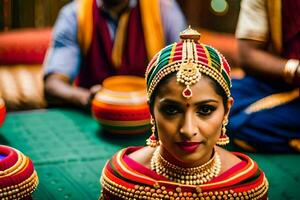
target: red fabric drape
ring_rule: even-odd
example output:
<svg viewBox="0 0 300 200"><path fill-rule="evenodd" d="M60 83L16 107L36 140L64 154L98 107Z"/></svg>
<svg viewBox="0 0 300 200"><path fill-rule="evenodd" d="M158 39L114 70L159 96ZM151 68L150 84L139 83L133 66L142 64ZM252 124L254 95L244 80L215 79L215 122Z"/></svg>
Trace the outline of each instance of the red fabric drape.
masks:
<svg viewBox="0 0 300 200"><path fill-rule="evenodd" d="M128 29L126 42L121 65L118 70L113 66L112 57L113 42L111 39L109 32L108 25L103 14L96 4L96 0L94 0L93 7L93 32L91 45L85 57L84 57L77 81L78 86L89 88L96 84L101 84L106 77L114 75L131 75L144 76L145 70L148 62L141 19L140 14L140 8L138 4L133 8L131 9L128 24Z"/></svg>
<svg viewBox="0 0 300 200"><path fill-rule="evenodd" d="M283 38L282 36L283 42L283 55L285 58L289 58L300 59L300 1L290 0L282 0L282 28Z"/></svg>

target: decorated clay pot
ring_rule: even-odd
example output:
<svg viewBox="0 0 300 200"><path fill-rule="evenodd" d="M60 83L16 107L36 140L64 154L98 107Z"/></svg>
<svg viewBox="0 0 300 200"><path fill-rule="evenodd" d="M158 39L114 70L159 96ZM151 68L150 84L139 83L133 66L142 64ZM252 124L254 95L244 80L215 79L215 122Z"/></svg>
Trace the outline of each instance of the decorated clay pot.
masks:
<svg viewBox="0 0 300 200"><path fill-rule="evenodd" d="M2 98L0 96L0 128L3 123L5 118L6 112L5 104Z"/></svg>
<svg viewBox="0 0 300 200"><path fill-rule="evenodd" d="M26 156L19 151L11 147L3 145L0 145L0 195L1 199L31 199L31 195L36 188L38 184L38 177L33 165L32 161Z"/></svg>
<svg viewBox="0 0 300 200"><path fill-rule="evenodd" d="M150 127L150 112L147 103L146 86L144 78L133 76L113 76L104 80L103 84L103 88L97 93L92 103L92 111L93 115L98 121L105 130L112 133L121 134L136 134L146 132Z"/></svg>

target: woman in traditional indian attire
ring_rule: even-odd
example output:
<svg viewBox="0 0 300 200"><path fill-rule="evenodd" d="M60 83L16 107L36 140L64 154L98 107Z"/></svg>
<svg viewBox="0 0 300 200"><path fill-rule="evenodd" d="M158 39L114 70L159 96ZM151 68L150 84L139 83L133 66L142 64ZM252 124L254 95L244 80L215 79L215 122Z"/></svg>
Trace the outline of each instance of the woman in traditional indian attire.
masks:
<svg viewBox="0 0 300 200"><path fill-rule="evenodd" d="M223 145L229 142L229 138L225 135L229 112L234 100L230 95L231 80L229 76L230 68L224 57L215 49L207 45L199 43L200 34L189 28L180 34L181 41L163 48L150 62L146 71L147 91L149 104L152 117L152 134L147 141L147 147L129 147L118 152L106 164L103 170L101 178L102 191L100 199L187 199L191 200L202 199L267 199L268 183L264 174L253 160L246 155L239 153L231 153L217 145Z"/></svg>

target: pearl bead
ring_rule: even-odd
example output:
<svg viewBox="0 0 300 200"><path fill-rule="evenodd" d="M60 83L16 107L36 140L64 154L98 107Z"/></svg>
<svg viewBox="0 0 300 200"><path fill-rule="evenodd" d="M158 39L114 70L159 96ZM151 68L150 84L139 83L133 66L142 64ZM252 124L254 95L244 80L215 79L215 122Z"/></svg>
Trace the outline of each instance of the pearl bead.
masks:
<svg viewBox="0 0 300 200"><path fill-rule="evenodd" d="M152 159L151 160L151 169L155 171L159 174L164 176L170 180L173 181L183 184L190 185L203 184L209 181L214 177L215 177L219 174L221 167L221 161L219 156L217 152L215 152L213 157L206 163L200 166L191 168L183 168L175 165L169 162L162 157L159 152L159 148L157 148L153 155Z"/></svg>

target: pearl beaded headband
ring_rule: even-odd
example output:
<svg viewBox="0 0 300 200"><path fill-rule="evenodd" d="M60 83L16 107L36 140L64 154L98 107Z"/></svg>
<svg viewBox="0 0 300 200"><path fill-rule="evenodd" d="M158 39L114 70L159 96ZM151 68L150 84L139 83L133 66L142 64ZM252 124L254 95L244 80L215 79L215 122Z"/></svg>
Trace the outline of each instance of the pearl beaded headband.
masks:
<svg viewBox="0 0 300 200"><path fill-rule="evenodd" d="M177 81L184 84L186 86L182 93L183 97L189 98L193 95L190 86L196 83L200 80L202 73L214 79L222 88L228 97L230 97L230 90L231 84L230 75L230 67L224 56L211 46L204 44L198 42L200 38L200 34L189 27L189 28L180 33L181 41L167 46L157 53L148 65L146 72L146 76L148 96L149 101L158 83L167 75L176 71Z"/></svg>

